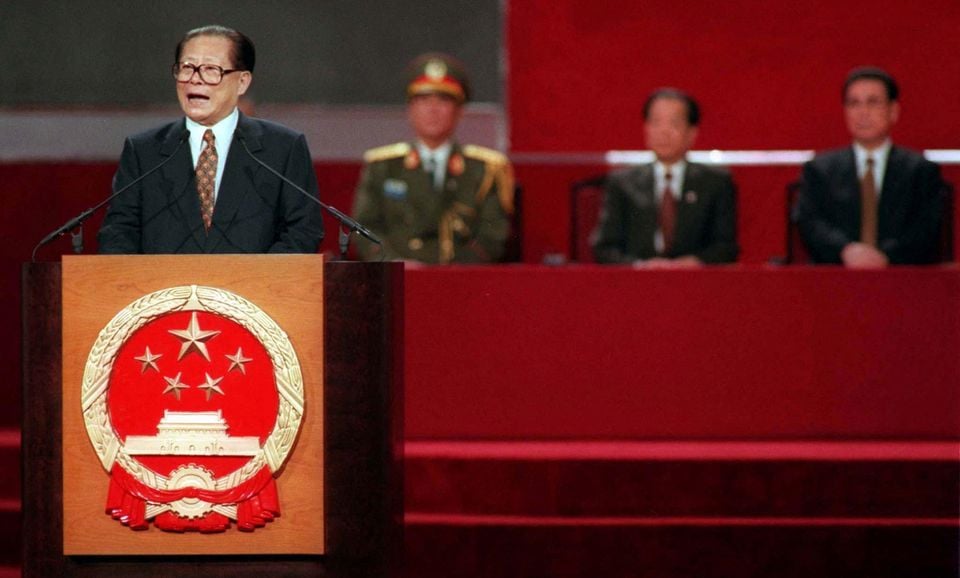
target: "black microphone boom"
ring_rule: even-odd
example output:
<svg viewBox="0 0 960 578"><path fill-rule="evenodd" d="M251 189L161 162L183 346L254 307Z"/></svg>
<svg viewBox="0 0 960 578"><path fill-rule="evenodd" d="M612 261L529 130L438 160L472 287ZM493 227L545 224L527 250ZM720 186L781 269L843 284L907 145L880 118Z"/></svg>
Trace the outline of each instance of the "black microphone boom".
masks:
<svg viewBox="0 0 960 578"><path fill-rule="evenodd" d="M237 131L236 135L239 139L244 149L251 158L261 166L305 196L325 210L337 219L343 227L356 232L363 236L372 242L382 246L381 240L374 234L357 221L353 219L334 207L323 202L267 164L254 155L247 145L245 136L242 132ZM348 240L341 237L341 254L345 254L346 250L344 244Z"/></svg>
<svg viewBox="0 0 960 578"><path fill-rule="evenodd" d="M37 244L32 253L32 261L35 261L36 252L41 247L67 232L79 227L93 214L102 207L159 169L172 160L184 142L188 139L190 134L189 130L184 129L179 136L177 145L172 153L165 159L149 170L115 192L94 206L86 210L46 236ZM82 252L82 238L74 237L74 252Z"/></svg>

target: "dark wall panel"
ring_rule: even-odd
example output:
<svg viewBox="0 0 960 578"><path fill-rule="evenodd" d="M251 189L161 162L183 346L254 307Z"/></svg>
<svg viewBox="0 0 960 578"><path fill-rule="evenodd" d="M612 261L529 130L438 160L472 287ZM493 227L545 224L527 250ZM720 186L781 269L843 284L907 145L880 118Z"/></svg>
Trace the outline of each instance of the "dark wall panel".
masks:
<svg viewBox="0 0 960 578"><path fill-rule="evenodd" d="M501 101L500 62L501 26L499 3L495 0L427 0L415 2L396 0L283 0L272 2L233 0L147 2L16 0L0 2L0 105L137 105L174 102L173 82L169 76L175 45L184 32L200 25L217 23L233 27L250 36L259 50L252 95L258 102L304 102L338 104L377 104L402 102L403 68L416 54L431 50L448 51L463 60L473 73L477 101Z"/></svg>

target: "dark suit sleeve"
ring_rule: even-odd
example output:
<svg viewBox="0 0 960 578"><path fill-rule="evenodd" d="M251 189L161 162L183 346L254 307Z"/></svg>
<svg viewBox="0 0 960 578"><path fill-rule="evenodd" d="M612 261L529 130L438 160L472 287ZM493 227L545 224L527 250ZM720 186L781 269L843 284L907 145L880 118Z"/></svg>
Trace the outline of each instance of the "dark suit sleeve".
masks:
<svg viewBox="0 0 960 578"><path fill-rule="evenodd" d="M629 209L629 202L618 178L612 177L608 180L604 193L604 197L597 226L591 236L591 242L597 263L631 263L636 257L626 253L627 237L627 217Z"/></svg>
<svg viewBox="0 0 960 578"><path fill-rule="evenodd" d="M738 247L736 239L737 230L736 207L736 188L730 175L724 172L721 176L714 204L711 208L712 213L707 228L704 248L696 252L695 256L704 263L714 264L735 262L738 252Z"/></svg>
<svg viewBox="0 0 960 578"><path fill-rule="evenodd" d="M908 201L905 208L908 214L902 216L903 224L901 230L893 236L880 238L878 248L885 253L892 264L920 264L934 262L937 252L937 243L943 208L941 193L943 186L939 166L922 158L910 176L910 181L905 192Z"/></svg>
<svg viewBox="0 0 960 578"><path fill-rule="evenodd" d="M323 236L323 228L320 207L289 185L283 184L282 191L277 238L269 249L268 253L316 253ZM317 181L308 147L304 135L298 135L291 148L284 170L284 176L311 193L315 198L319 198Z"/></svg>
<svg viewBox="0 0 960 578"><path fill-rule="evenodd" d="M138 254L142 252L141 237L141 207L139 186L135 186L116 198L110 203L98 235L98 249L100 254ZM141 170L139 160L132 140L128 138L125 142L118 168L113 179L113 192L118 190L132 181L139 175Z"/></svg>
<svg viewBox="0 0 960 578"><path fill-rule="evenodd" d="M821 263L841 263L840 253L846 245L857 240L850 238L844 230L831 218L828 204L830 192L827 175L822 167L813 161L809 161L803 166L797 203L793 211L793 218L797 225L806 246L814 260Z"/></svg>

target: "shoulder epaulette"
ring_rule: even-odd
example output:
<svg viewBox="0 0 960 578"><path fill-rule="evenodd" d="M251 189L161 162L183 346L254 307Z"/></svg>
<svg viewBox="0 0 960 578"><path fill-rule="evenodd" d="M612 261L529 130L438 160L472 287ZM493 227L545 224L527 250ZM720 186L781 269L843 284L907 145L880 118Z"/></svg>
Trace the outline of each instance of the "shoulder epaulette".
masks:
<svg viewBox="0 0 960 578"><path fill-rule="evenodd" d="M482 202L496 184L496 192L503 210L508 214L512 214L514 209L514 198L515 184L512 166L504 154L492 149L475 145L463 145L462 152L465 157L481 161L485 166L484 174L476 198L478 204Z"/></svg>
<svg viewBox="0 0 960 578"><path fill-rule="evenodd" d="M462 149L464 156L492 164L503 164L507 162L506 156L502 153L496 150L476 145L464 145Z"/></svg>
<svg viewBox="0 0 960 578"><path fill-rule="evenodd" d="M365 162L370 163L404 156L409 153L411 149L411 145L406 142L400 142L389 145L382 146L367 150L363 156Z"/></svg>

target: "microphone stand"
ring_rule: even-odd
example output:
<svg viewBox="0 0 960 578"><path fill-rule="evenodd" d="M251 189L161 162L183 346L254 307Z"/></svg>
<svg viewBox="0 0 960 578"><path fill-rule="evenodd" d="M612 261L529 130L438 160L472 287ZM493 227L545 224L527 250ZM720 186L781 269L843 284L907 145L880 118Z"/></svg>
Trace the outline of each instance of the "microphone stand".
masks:
<svg viewBox="0 0 960 578"><path fill-rule="evenodd" d="M346 260L350 235L355 232L382 247L382 241L374 234L358 222L332 206L323 202L259 159L250 151L242 134L238 133L239 139L248 155L272 174L291 186L337 219L339 223L339 233L338 242L341 260ZM184 130L175 149L167 159L109 196L93 207L86 210L43 238L33 250L31 260L35 262L38 249L67 232L77 228L77 233L71 233L74 252L80 254L83 250L83 240L82 225L90 216L124 192L169 162L189 136L189 131Z"/></svg>
<svg viewBox="0 0 960 578"><path fill-rule="evenodd" d="M189 131L184 129L179 138L179 142L173 152L164 160L148 171L113 193L94 206L82 212L77 216L69 220L63 225L44 237L33 249L31 261L36 263L36 254L39 248L47 244L56 238L63 235L67 232L77 228L76 233L71 233L73 249L76 254L83 253L83 238L82 225L91 215L145 178L158 170L174 157L182 145L189 137Z"/></svg>
<svg viewBox="0 0 960 578"><path fill-rule="evenodd" d="M39 248L47 244L56 238L63 235L69 231L71 235L72 244L74 253L79 254L83 252L83 233L82 224L99 209L127 190L130 187L123 187L96 205L82 212L77 216L69 220L63 225L47 235L34 247L31 257L31 262L36 262L36 254ZM72 232L74 228L77 232Z"/></svg>
<svg viewBox="0 0 960 578"><path fill-rule="evenodd" d="M238 131L237 136L248 155L261 166L285 183L289 185L325 210L339 221L338 242L341 260L346 260L350 236L354 231L382 248L382 242L379 238L360 223L334 207L323 202L314 196L254 155L247 145L245 136Z"/></svg>

